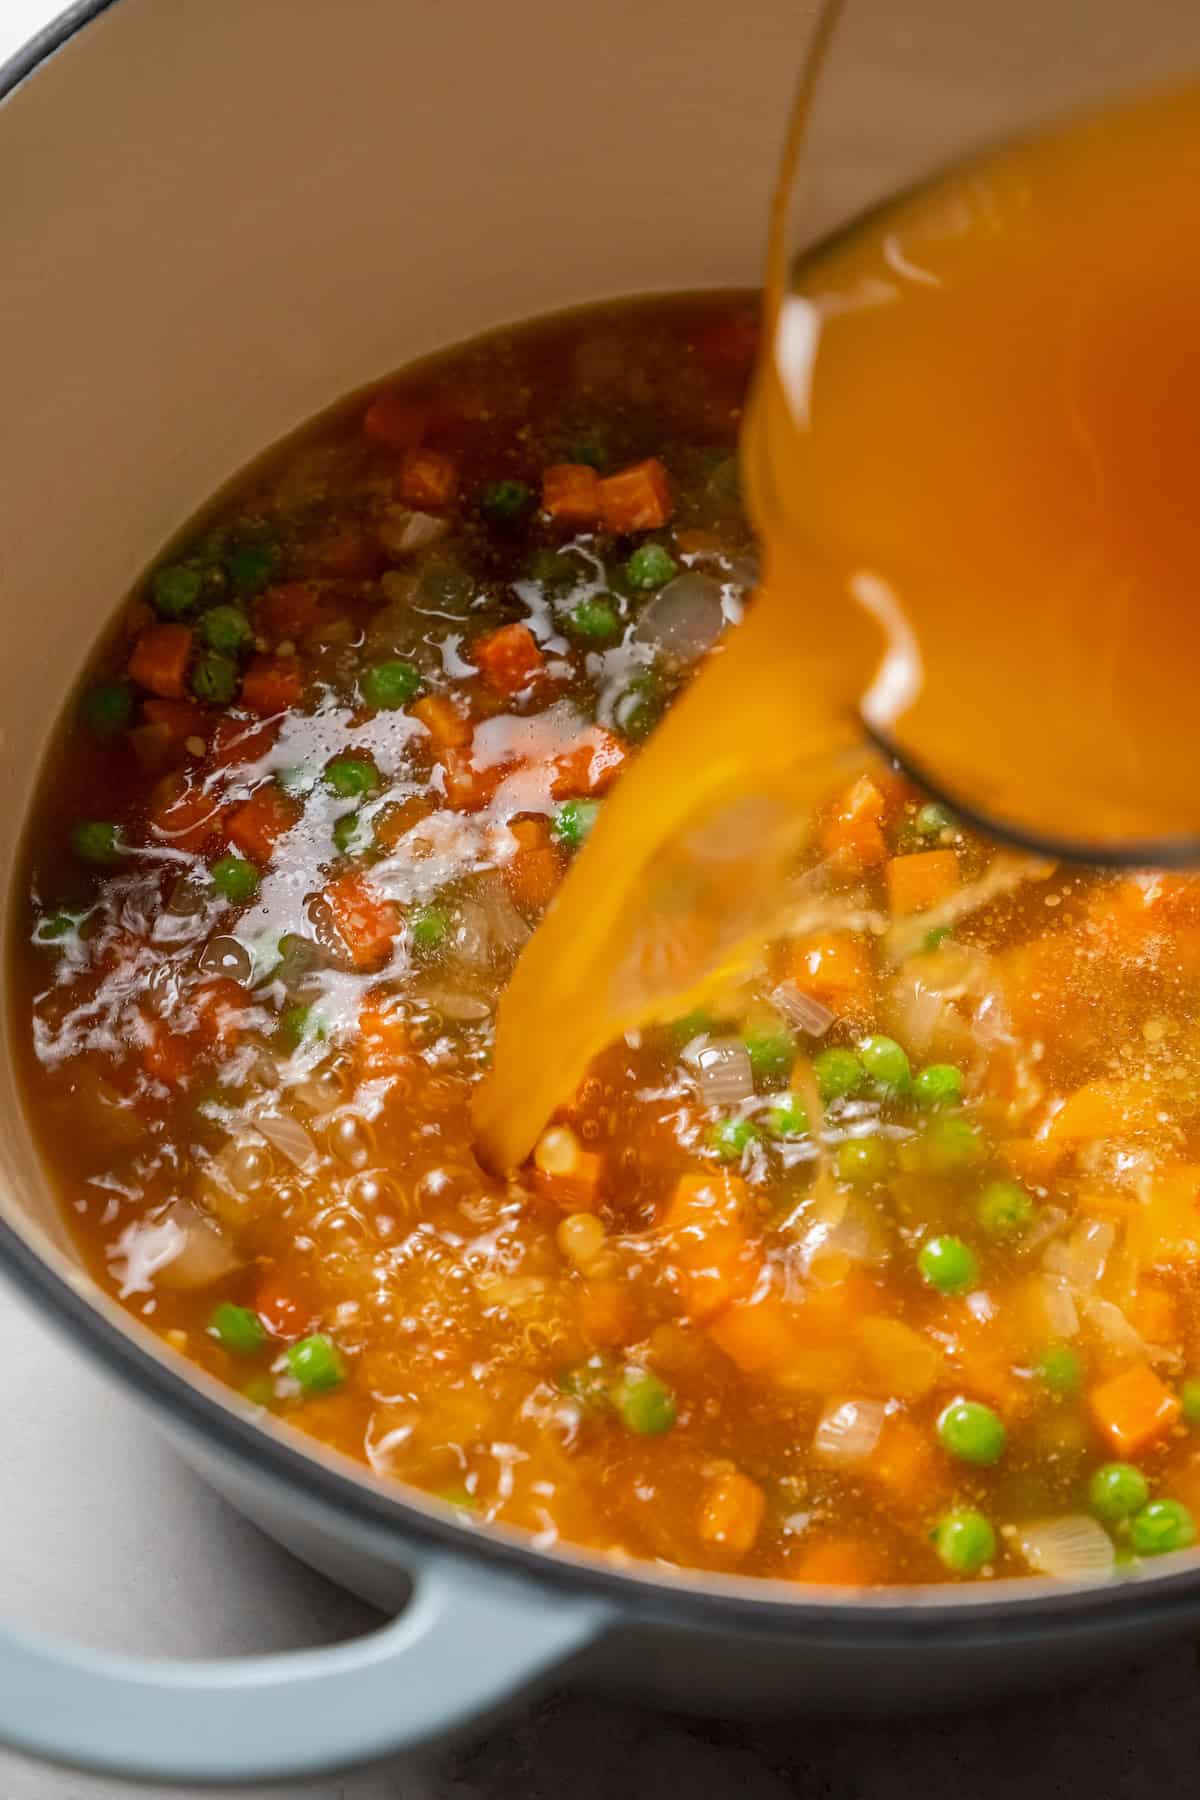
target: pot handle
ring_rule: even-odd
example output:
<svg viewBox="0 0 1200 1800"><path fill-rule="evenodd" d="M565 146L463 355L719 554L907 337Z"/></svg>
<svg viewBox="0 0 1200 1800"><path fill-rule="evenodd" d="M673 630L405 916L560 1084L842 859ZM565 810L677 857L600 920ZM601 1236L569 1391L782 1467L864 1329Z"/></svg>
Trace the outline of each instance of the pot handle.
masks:
<svg viewBox="0 0 1200 1800"><path fill-rule="evenodd" d="M610 1615L598 1602L565 1596L471 1562L429 1555L415 1565L413 1595L401 1616L363 1637L330 1646L228 1660L163 1662L129 1658L0 1627L0 1741L19 1751L94 1772L158 1781L229 1783L314 1775L428 1745L499 1707L599 1636Z"/></svg>

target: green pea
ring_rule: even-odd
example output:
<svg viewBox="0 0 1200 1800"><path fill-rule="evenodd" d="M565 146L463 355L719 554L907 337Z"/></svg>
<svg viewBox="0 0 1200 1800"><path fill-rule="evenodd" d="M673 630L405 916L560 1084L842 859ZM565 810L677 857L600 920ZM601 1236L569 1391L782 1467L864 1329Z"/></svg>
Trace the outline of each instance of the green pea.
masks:
<svg viewBox="0 0 1200 1800"><path fill-rule="evenodd" d="M589 439L571 444L566 451L566 461L573 464L590 466L600 472L609 460L605 449L595 440Z"/></svg>
<svg viewBox="0 0 1200 1800"><path fill-rule="evenodd" d="M569 1367L559 1374L558 1383L560 1390L593 1412L605 1410L612 1404L610 1374L600 1359L592 1357L586 1361Z"/></svg>
<svg viewBox="0 0 1200 1800"><path fill-rule="evenodd" d="M309 1039L325 1039L328 1030L325 1020L312 1006L301 1003L291 1003L283 1008L279 1016L275 1034L277 1043L284 1049L293 1050Z"/></svg>
<svg viewBox="0 0 1200 1800"><path fill-rule="evenodd" d="M462 1482L450 1484L437 1491L436 1497L460 1513L473 1514L479 1510L479 1501Z"/></svg>
<svg viewBox="0 0 1200 1800"><path fill-rule="evenodd" d="M916 815L916 826L921 835L927 837L937 837L945 830L953 827L955 822L953 817L945 807L937 803L927 803L920 808Z"/></svg>
<svg viewBox="0 0 1200 1800"><path fill-rule="evenodd" d="M52 946L76 934L80 920L85 916L64 912L45 915L37 920L32 936L32 941L41 946Z"/></svg>
<svg viewBox="0 0 1200 1800"><path fill-rule="evenodd" d="M672 1039L677 1046L684 1046L697 1036L712 1033L719 1023L714 1014L703 1008L699 1008L671 1022L669 1029Z"/></svg>
<svg viewBox="0 0 1200 1800"><path fill-rule="evenodd" d="M1042 1354L1035 1367L1036 1378L1051 1394L1060 1399L1071 1398L1078 1393L1082 1384L1083 1372L1081 1357L1073 1347L1066 1345L1050 1345Z"/></svg>
<svg viewBox="0 0 1200 1800"><path fill-rule="evenodd" d="M933 927L926 933L923 942L923 947L926 952L933 952L942 946L952 935L951 927L947 926Z"/></svg>
<svg viewBox="0 0 1200 1800"><path fill-rule="evenodd" d="M260 884L259 872L253 864L240 856L230 854L220 858L213 865L210 872L214 887L223 898L235 904L249 901L257 894Z"/></svg>
<svg viewBox="0 0 1200 1800"><path fill-rule="evenodd" d="M621 620L614 606L606 599L598 597L581 601L571 609L567 617L568 626L575 635L594 641L607 641L617 636L621 630Z"/></svg>
<svg viewBox="0 0 1200 1800"><path fill-rule="evenodd" d="M267 1341L267 1333L257 1313L247 1308L226 1302L217 1305L210 1315L207 1327L208 1334L214 1337L227 1349L238 1355L250 1355L260 1350Z"/></svg>
<svg viewBox="0 0 1200 1800"><path fill-rule="evenodd" d="M760 1133L751 1120L730 1117L719 1120L710 1127L706 1135L707 1146L723 1161L730 1162L738 1160L751 1145L759 1141Z"/></svg>
<svg viewBox="0 0 1200 1800"><path fill-rule="evenodd" d="M827 1103L856 1093L865 1080L865 1069L859 1057L851 1050L839 1048L831 1048L822 1052L814 1059L813 1070L821 1098Z"/></svg>
<svg viewBox="0 0 1200 1800"><path fill-rule="evenodd" d="M373 836L369 824L360 812L355 810L340 815L333 824L331 836L336 849L344 856L355 856L363 854L371 845Z"/></svg>
<svg viewBox="0 0 1200 1800"><path fill-rule="evenodd" d="M907 1091L911 1082L911 1069L908 1057L900 1045L892 1038L881 1035L873 1035L862 1040L858 1047L858 1054L869 1081L876 1090L886 1095L898 1095Z"/></svg>
<svg viewBox="0 0 1200 1800"><path fill-rule="evenodd" d="M242 1397L253 1406L268 1410L274 1408L278 1397L276 1391L274 1379L269 1374L259 1374L254 1376L241 1387Z"/></svg>
<svg viewBox="0 0 1200 1800"><path fill-rule="evenodd" d="M926 1170L935 1174L950 1174L974 1167L986 1157L987 1149L983 1134L979 1127L960 1114L947 1113L932 1119L926 1127L918 1146L918 1155Z"/></svg>
<svg viewBox="0 0 1200 1800"><path fill-rule="evenodd" d="M1200 1377L1193 1376L1185 1379L1181 1386L1179 1394L1183 1419L1190 1427L1200 1423Z"/></svg>
<svg viewBox="0 0 1200 1800"><path fill-rule="evenodd" d="M168 619L179 619L192 612L200 602L204 586L203 574L199 568L186 564L175 564L159 569L152 579L152 597L154 606L159 615Z"/></svg>
<svg viewBox="0 0 1200 1800"><path fill-rule="evenodd" d="M197 661L192 672L191 681L192 692L203 702L225 705L232 701L239 687L239 675L236 663L226 656L210 652L201 656Z"/></svg>
<svg viewBox="0 0 1200 1800"><path fill-rule="evenodd" d="M360 677L360 692L365 703L375 709L392 710L402 706L415 697L421 685L420 673L414 664L404 659L390 659L369 666Z"/></svg>
<svg viewBox="0 0 1200 1800"><path fill-rule="evenodd" d="M944 1408L937 1421L938 1437L944 1449L958 1460L981 1466L991 1465L1000 1459L1005 1447L1006 1433L1003 1423L993 1409L981 1403L967 1400L956 1400Z"/></svg>
<svg viewBox="0 0 1200 1800"><path fill-rule="evenodd" d="M923 1110L934 1110L944 1106L956 1106L961 1102L963 1090L963 1078L961 1072L950 1064L935 1064L925 1067L915 1078L913 1084L913 1098L916 1105Z"/></svg>
<svg viewBox="0 0 1200 1800"><path fill-rule="evenodd" d="M617 699L613 708L613 725L629 741L638 742L648 736L662 715L664 704L660 683L653 670L646 670L632 678Z"/></svg>
<svg viewBox="0 0 1200 1800"><path fill-rule="evenodd" d="M1117 1522L1130 1517L1145 1505L1149 1497L1149 1485L1141 1470L1129 1463L1112 1462L1103 1465L1094 1472L1089 1485L1089 1502L1093 1511L1106 1521Z"/></svg>
<svg viewBox="0 0 1200 1800"><path fill-rule="evenodd" d="M760 1029L750 1028L742 1034L755 1080L764 1084L782 1083L788 1077L795 1061L797 1043L791 1032L781 1025L765 1024Z"/></svg>
<svg viewBox="0 0 1200 1800"><path fill-rule="evenodd" d="M126 727L131 719L133 707L133 695L131 689L120 683L102 683L91 689L84 697L82 711L85 722L97 735L109 736Z"/></svg>
<svg viewBox="0 0 1200 1800"><path fill-rule="evenodd" d="M580 571L576 563L568 554L546 547L542 547L534 551L528 563L529 577L545 586L560 586L574 580Z"/></svg>
<svg viewBox="0 0 1200 1800"><path fill-rule="evenodd" d="M1193 1544L1196 1538L1195 1522L1189 1509L1180 1502L1169 1498L1150 1500L1132 1517L1130 1530L1133 1548L1140 1556L1150 1556L1181 1550Z"/></svg>
<svg viewBox="0 0 1200 1800"><path fill-rule="evenodd" d="M501 525L513 523L528 511L533 496L527 484L517 480L507 479L488 484L483 490L480 501L481 510L490 523Z"/></svg>
<svg viewBox="0 0 1200 1800"><path fill-rule="evenodd" d="M999 1179L988 1184L982 1191L975 1204L975 1216L982 1229L991 1237L1003 1239L1016 1238L1023 1234L1034 1220L1036 1210L1032 1198L1018 1182L1007 1179Z"/></svg>
<svg viewBox="0 0 1200 1800"><path fill-rule="evenodd" d="M625 1371L612 1393L613 1404L626 1428L637 1435L660 1435L674 1426L677 1414L676 1400L670 1390L651 1370L631 1365Z"/></svg>
<svg viewBox="0 0 1200 1800"><path fill-rule="evenodd" d="M579 849L586 840L593 828L600 809L600 802L592 799L572 799L561 804L556 810L552 823L552 832L558 842L571 849Z"/></svg>
<svg viewBox="0 0 1200 1800"><path fill-rule="evenodd" d="M877 1185L885 1179L891 1160L886 1141L878 1135L846 1139L838 1145L835 1158L837 1172L840 1179L854 1186L865 1187Z"/></svg>
<svg viewBox="0 0 1200 1800"><path fill-rule="evenodd" d="M226 656L235 657L246 651L253 644L254 632L242 608L232 605L219 605L211 608L202 615L199 624L199 635L207 648Z"/></svg>
<svg viewBox="0 0 1200 1800"><path fill-rule="evenodd" d="M941 1516L930 1535L939 1558L945 1567L954 1574L972 1575L993 1559L996 1551L996 1538L992 1525L982 1513L968 1508L959 1508Z"/></svg>
<svg viewBox="0 0 1200 1800"><path fill-rule="evenodd" d="M645 543L632 553L625 566L625 576L630 586L635 589L647 591L659 588L674 577L677 572L677 565L666 549L661 544Z"/></svg>
<svg viewBox="0 0 1200 1800"><path fill-rule="evenodd" d="M286 1358L289 1371L307 1393L320 1393L332 1391L344 1383L346 1372L343 1358L333 1341L323 1334L317 1333L298 1341L287 1349Z"/></svg>
<svg viewBox="0 0 1200 1800"><path fill-rule="evenodd" d="M226 559L226 568L230 582L236 594L243 598L249 598L261 592L274 577L280 561L279 548L264 537L245 540L233 548Z"/></svg>
<svg viewBox="0 0 1200 1800"><path fill-rule="evenodd" d="M949 1234L941 1234L930 1238L922 1245L917 1258L918 1269L923 1279L940 1293L954 1295L967 1291L977 1283L979 1271L976 1256L960 1238Z"/></svg>
<svg viewBox="0 0 1200 1800"><path fill-rule="evenodd" d="M807 1108L798 1094L789 1093L766 1113L766 1127L773 1137L791 1138L805 1135L811 1129Z"/></svg>
<svg viewBox="0 0 1200 1800"><path fill-rule="evenodd" d="M427 955L437 951L445 944L451 929L451 922L447 913L436 906L426 905L415 909L407 916L410 938L414 950Z"/></svg>
<svg viewBox="0 0 1200 1800"><path fill-rule="evenodd" d="M372 763L363 758L347 756L334 759L325 768L323 778L324 784L330 793L345 798L359 798L372 792L378 785L379 776Z"/></svg>
<svg viewBox="0 0 1200 1800"><path fill-rule="evenodd" d="M71 844L75 854L84 861L100 866L111 865L119 861L124 851L119 841L117 824L104 821L84 821L77 824L71 832Z"/></svg>

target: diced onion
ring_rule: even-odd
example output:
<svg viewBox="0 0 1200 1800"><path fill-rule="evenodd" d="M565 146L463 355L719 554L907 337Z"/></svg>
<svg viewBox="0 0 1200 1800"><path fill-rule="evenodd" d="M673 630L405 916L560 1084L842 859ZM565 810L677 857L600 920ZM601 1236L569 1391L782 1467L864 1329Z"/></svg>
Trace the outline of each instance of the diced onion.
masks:
<svg viewBox="0 0 1200 1800"><path fill-rule="evenodd" d="M133 1221L122 1233L116 1247L114 1270L121 1282L121 1298L159 1286L182 1291L208 1286L236 1269L239 1260L223 1236L208 1220L184 1201L173 1201L158 1219Z"/></svg>
<svg viewBox="0 0 1200 1800"><path fill-rule="evenodd" d="M203 911L206 903L206 894L204 888L190 877L182 876L173 884L166 903L166 910L177 917L190 918Z"/></svg>
<svg viewBox="0 0 1200 1800"><path fill-rule="evenodd" d="M263 1111L254 1115L252 1124L274 1148L297 1168L304 1169L316 1158L316 1150L312 1138L302 1125L288 1113Z"/></svg>
<svg viewBox="0 0 1200 1800"><path fill-rule="evenodd" d="M705 1106L726 1108L750 1097L754 1091L753 1071L748 1052L740 1039L719 1039L705 1042L691 1056L702 1101Z"/></svg>
<svg viewBox="0 0 1200 1800"><path fill-rule="evenodd" d="M1026 1523L1017 1527L1016 1540L1029 1566L1038 1572L1058 1579L1083 1581L1103 1578L1111 1573L1114 1563L1113 1543L1098 1521L1086 1515L1068 1515L1063 1517Z"/></svg>
<svg viewBox="0 0 1200 1800"><path fill-rule="evenodd" d="M885 1408L882 1402L870 1400L845 1400L828 1404L822 1414L812 1440L814 1453L823 1461L843 1467L859 1466L869 1459L877 1444L885 1417Z"/></svg>
<svg viewBox="0 0 1200 1800"><path fill-rule="evenodd" d="M1064 1340L1074 1337L1079 1332L1079 1319L1077 1307L1071 1289L1062 1281L1048 1274L1040 1278L1042 1303L1047 1327L1053 1338Z"/></svg>
<svg viewBox="0 0 1200 1800"><path fill-rule="evenodd" d="M1145 1355L1148 1348L1145 1341L1120 1308L1113 1302L1093 1297L1085 1303L1084 1314L1088 1323L1114 1351L1134 1357Z"/></svg>
<svg viewBox="0 0 1200 1800"><path fill-rule="evenodd" d="M666 584L644 608L633 635L636 642L651 645L666 657L685 664L695 661L709 649L719 635L725 622L720 583L710 576L689 570Z"/></svg>
<svg viewBox="0 0 1200 1800"><path fill-rule="evenodd" d="M465 992L438 985L426 985L414 991L414 998L434 1009L445 1018L459 1023L478 1023L487 1020L491 1015L492 1008L489 1003L478 995Z"/></svg>
<svg viewBox="0 0 1200 1800"><path fill-rule="evenodd" d="M1043 1267L1061 1277L1077 1290L1089 1290L1097 1284L1103 1274L1115 1237L1115 1228L1110 1221L1089 1219L1081 1222L1065 1241L1056 1240L1048 1246L1043 1256Z"/></svg>
<svg viewBox="0 0 1200 1800"><path fill-rule="evenodd" d="M253 959L248 949L237 939L231 936L219 936L211 939L202 952L199 959L199 968L205 975L226 977L244 986L250 984L253 974Z"/></svg>
<svg viewBox="0 0 1200 1800"><path fill-rule="evenodd" d="M773 992L772 1000L789 1025L815 1038L823 1037L834 1022L835 1014L817 1000L802 992L792 982L781 983Z"/></svg>
<svg viewBox="0 0 1200 1800"><path fill-rule="evenodd" d="M388 510L376 531L377 538L382 547L391 554L405 556L432 545L445 535L449 527L448 521L436 515L394 507Z"/></svg>

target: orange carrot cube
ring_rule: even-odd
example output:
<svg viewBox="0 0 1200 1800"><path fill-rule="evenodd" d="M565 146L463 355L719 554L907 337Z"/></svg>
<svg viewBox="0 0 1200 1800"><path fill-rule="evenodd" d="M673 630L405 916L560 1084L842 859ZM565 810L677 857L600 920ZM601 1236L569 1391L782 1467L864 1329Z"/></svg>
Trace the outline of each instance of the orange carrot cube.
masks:
<svg viewBox="0 0 1200 1800"><path fill-rule="evenodd" d="M264 634L272 640L298 640L309 630L318 615L319 603L316 591L307 582L291 582L278 585L267 590L258 601L257 612L258 621Z"/></svg>
<svg viewBox="0 0 1200 1800"><path fill-rule="evenodd" d="M255 790L247 800L230 814L226 823L226 835L232 844L257 863L264 865L270 861L278 839L295 824L299 815L299 809L294 801L273 783L265 783Z"/></svg>
<svg viewBox="0 0 1200 1800"><path fill-rule="evenodd" d="M128 666L129 676L152 693L164 699L182 699L186 692L186 675L192 649L193 635L189 627L178 623L162 623L148 626L137 638Z"/></svg>
<svg viewBox="0 0 1200 1800"><path fill-rule="evenodd" d="M303 694L303 672L296 658L281 658L259 655L251 659L243 679L240 697L241 704L248 710L263 715L285 712L297 704Z"/></svg>
<svg viewBox="0 0 1200 1800"><path fill-rule="evenodd" d="M698 1533L703 1541L742 1557L752 1548L760 1529L765 1511L765 1494L760 1486L737 1469L719 1473L710 1483L701 1503L698 1520Z"/></svg>
<svg viewBox="0 0 1200 1800"><path fill-rule="evenodd" d="M439 746L451 748L461 748L470 744L474 731L469 721L463 717L448 697L441 695L426 695L409 706L409 713L423 725Z"/></svg>
<svg viewBox="0 0 1200 1800"><path fill-rule="evenodd" d="M630 532L657 529L665 525L672 515L673 503L667 470L658 458L650 458L605 478L598 483L598 496L601 521L613 532Z"/></svg>
<svg viewBox="0 0 1200 1800"><path fill-rule="evenodd" d="M429 420L429 406L392 389L384 389L375 395L364 414L362 430L369 441L387 450L400 451L412 449L422 442Z"/></svg>
<svg viewBox="0 0 1200 1800"><path fill-rule="evenodd" d="M887 863L886 875L890 907L894 915L903 916L924 912L951 896L961 886L957 854L951 849L939 849L895 857Z"/></svg>
<svg viewBox="0 0 1200 1800"><path fill-rule="evenodd" d="M476 663L493 687L509 697L525 688L543 668L544 661L540 648L526 625L514 623L498 629L475 642L471 650Z"/></svg>
<svg viewBox="0 0 1200 1800"><path fill-rule="evenodd" d="M875 1004L874 971L869 953L862 940L848 933L830 932L799 941L793 951L791 976L800 991L821 1002L839 1017L857 1022L865 1022L872 1016Z"/></svg>
<svg viewBox="0 0 1200 1800"><path fill-rule="evenodd" d="M1136 1363L1092 1389L1089 1395L1089 1405L1096 1423L1112 1447L1122 1456L1134 1454L1163 1437L1177 1421L1181 1410L1179 1400L1146 1363Z"/></svg>
<svg viewBox="0 0 1200 1800"><path fill-rule="evenodd" d="M323 891L334 925L356 968L367 969L381 962L390 953L393 942L400 929L400 916L395 903L382 897L364 876L356 872L349 872L327 884Z"/></svg>
<svg viewBox="0 0 1200 1800"><path fill-rule="evenodd" d="M410 449L402 456L396 486L397 495L406 505L416 508L441 508L449 505L456 497L458 482L457 467L453 459L442 452L429 449Z"/></svg>
<svg viewBox="0 0 1200 1800"><path fill-rule="evenodd" d="M611 787L625 766L629 754L626 746L616 735L601 727L595 727L574 747L555 758L551 786L552 797L556 799L601 795Z"/></svg>
<svg viewBox="0 0 1200 1800"><path fill-rule="evenodd" d="M543 473L542 507L552 517L566 523L585 525L596 523L600 513L599 478L594 468L585 464L561 464L547 467Z"/></svg>

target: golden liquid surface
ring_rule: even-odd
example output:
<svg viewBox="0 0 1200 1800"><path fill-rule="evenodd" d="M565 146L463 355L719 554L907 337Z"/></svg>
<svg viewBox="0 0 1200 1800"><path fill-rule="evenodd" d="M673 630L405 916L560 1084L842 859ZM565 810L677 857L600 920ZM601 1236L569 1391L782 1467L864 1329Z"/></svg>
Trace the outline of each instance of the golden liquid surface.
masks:
<svg viewBox="0 0 1200 1800"><path fill-rule="evenodd" d="M1200 650L1200 242L1190 224L1200 183L1200 93L1192 89L1116 111L968 168L881 211L804 265L791 292L769 307L765 348L743 444L752 512L764 544L764 582L747 621L670 714L618 789L519 965L499 1009L494 1070L476 1105L481 1151L495 1167L514 1167L600 1048L647 1019L669 1016L752 944L787 901L785 873L816 803L863 741L860 713L966 806L1018 831L1102 846L1200 834L1194 718Z"/></svg>

